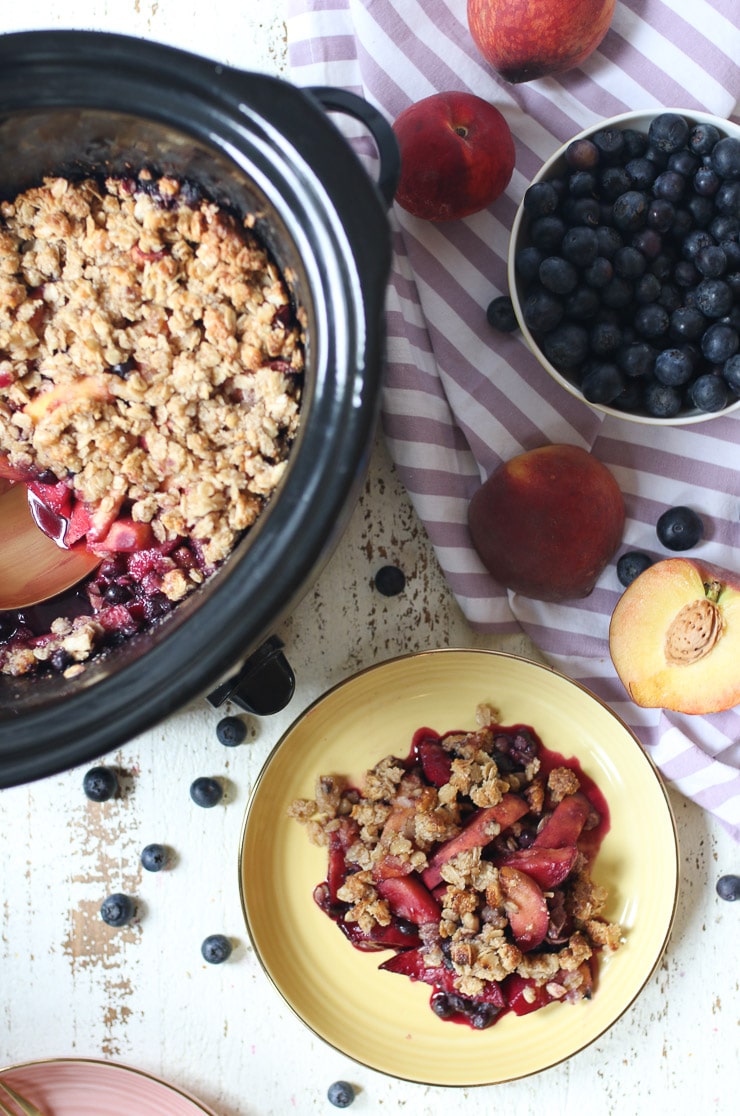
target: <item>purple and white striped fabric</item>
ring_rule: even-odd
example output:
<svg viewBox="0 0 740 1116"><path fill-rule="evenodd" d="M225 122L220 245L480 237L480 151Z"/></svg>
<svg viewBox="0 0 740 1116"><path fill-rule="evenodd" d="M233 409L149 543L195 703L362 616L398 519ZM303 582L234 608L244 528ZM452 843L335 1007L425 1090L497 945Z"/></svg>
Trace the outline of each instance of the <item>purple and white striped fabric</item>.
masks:
<svg viewBox="0 0 740 1116"><path fill-rule="evenodd" d="M466 89L496 104L506 117L516 141L516 166L508 191L489 209L463 221L437 225L415 219L394 207L394 263L387 304L388 368L383 410L384 431L394 460L459 604L474 629L489 632L527 631L552 664L598 694L634 729L668 782L711 812L740 840L740 708L703 718L638 708L628 700L608 657L608 622L621 590L612 564L588 599L553 606L505 592L486 574L471 545L466 525L467 503L482 479L512 454L549 442L571 442L590 448L614 473L628 505L624 545L665 557L655 535L655 521L665 508L683 503L697 509L705 520L707 536L695 553L719 565L740 570L740 415L666 430L598 415L545 376L518 335L495 335L486 324L485 308L494 296L507 292L506 261L510 226L529 179L562 142L599 119L633 109L695 108L738 120L740 92L740 5L737 0L617 0L613 23L600 48L582 66L563 75L514 86L499 80L477 52L467 28L465 0L289 0L288 36L290 76L299 85L330 84L358 91L392 120L409 104L440 90ZM371 146L349 125L346 132L372 170Z"/></svg>

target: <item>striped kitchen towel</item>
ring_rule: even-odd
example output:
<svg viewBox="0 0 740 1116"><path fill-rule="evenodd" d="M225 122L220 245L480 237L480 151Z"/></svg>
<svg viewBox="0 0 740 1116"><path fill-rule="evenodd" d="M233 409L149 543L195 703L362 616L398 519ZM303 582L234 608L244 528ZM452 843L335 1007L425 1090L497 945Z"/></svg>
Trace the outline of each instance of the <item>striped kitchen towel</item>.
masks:
<svg viewBox="0 0 740 1116"><path fill-rule="evenodd" d="M516 141L516 167L508 190L490 208L462 221L432 225L393 207L394 262L387 304L388 366L383 405L383 427L395 464L432 542L445 575L471 626L484 632L526 631L553 665L597 693L633 728L668 781L713 814L740 840L740 708L702 718L641 709L628 700L608 654L608 622L621 590L612 563L588 598L555 606L506 592L487 575L472 548L466 524L467 505L473 492L500 462L524 450L553 441L583 444L612 470L626 499L627 517L623 549L642 548L657 558L670 555L658 543L654 526L662 511L677 504L693 506L706 522L706 536L694 553L716 564L740 570L740 415L685 426L663 429L598 415L544 375L519 334L495 334L486 323L485 309L493 297L507 292L506 265L509 230L528 181L560 143L602 118L633 109L693 108L736 119L740 104L740 5L737 0L618 0L612 25L600 48L578 68L559 76L511 86L497 77L476 50L467 28L465 0L289 0L288 37L290 77L297 85L340 85L362 94L392 121L408 105L435 92L466 89L494 103L505 115ZM372 170L371 143L350 126L347 133Z"/></svg>

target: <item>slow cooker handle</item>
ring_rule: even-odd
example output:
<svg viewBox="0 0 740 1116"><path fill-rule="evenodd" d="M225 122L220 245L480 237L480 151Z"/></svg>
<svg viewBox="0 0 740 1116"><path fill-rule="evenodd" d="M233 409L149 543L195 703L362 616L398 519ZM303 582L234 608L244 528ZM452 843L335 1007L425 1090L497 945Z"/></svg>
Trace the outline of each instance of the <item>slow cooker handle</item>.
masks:
<svg viewBox="0 0 740 1116"><path fill-rule="evenodd" d="M261 716L273 715L285 708L293 696L295 689L295 676L283 652L283 642L274 634L266 640L245 662L237 672L206 695L206 700L215 709L228 700L243 710Z"/></svg>
<svg viewBox="0 0 740 1116"><path fill-rule="evenodd" d="M325 109L347 113L366 127L374 139L379 154L379 167L377 186L388 208L393 204L400 172L400 154L396 138L391 126L382 114L363 98L349 90L328 86L312 86L304 90L315 97Z"/></svg>

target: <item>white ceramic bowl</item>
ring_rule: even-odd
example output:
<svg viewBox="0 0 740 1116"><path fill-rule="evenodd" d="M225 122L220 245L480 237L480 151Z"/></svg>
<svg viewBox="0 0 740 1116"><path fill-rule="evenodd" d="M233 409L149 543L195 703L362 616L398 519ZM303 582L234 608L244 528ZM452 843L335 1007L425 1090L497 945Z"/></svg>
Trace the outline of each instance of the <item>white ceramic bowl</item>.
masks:
<svg viewBox="0 0 740 1116"><path fill-rule="evenodd" d="M660 426L672 426L699 423L740 410L740 399L733 400L721 411L708 412L685 409L672 418L655 418L645 411L635 412L623 410L604 404L597 404L586 400L575 380L554 366L544 354L525 321L523 311L524 290L515 268L516 253L528 244L528 218L521 202L517 211L510 236L508 259L508 281L511 298L523 337L541 365L563 388L599 412L635 422ZM646 134L653 119L664 112L680 113L691 125L699 123L712 123L724 135L740 138L740 126L722 118L706 113L675 108L666 108L655 111L633 111L605 119L573 136L546 161L529 185L552 178L562 172L565 162L565 151L574 140L592 137L594 133L611 126L633 129Z"/></svg>

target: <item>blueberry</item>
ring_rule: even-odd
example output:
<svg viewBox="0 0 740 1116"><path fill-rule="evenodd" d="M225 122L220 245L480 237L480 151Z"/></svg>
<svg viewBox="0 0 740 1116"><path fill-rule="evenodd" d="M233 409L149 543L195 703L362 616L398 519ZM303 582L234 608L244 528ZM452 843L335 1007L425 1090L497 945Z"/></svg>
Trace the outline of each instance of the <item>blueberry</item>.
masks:
<svg viewBox="0 0 740 1116"><path fill-rule="evenodd" d="M717 142L712 149L710 159L710 164L720 177L732 180L740 179L740 139L732 137L724 137Z"/></svg>
<svg viewBox="0 0 740 1116"><path fill-rule="evenodd" d="M617 127L604 127L593 134L592 141L599 153L599 160L613 164L618 162L624 151L625 142L622 130Z"/></svg>
<svg viewBox="0 0 740 1116"><path fill-rule="evenodd" d="M600 307L600 302L596 291L592 288L581 285L566 297L564 305L565 315L572 321L578 322L587 320L596 316Z"/></svg>
<svg viewBox="0 0 740 1116"><path fill-rule="evenodd" d="M566 149L564 158L568 166L574 169L591 170L598 165L600 157L599 149L592 140L584 138L572 141Z"/></svg>
<svg viewBox="0 0 740 1116"><path fill-rule="evenodd" d="M97 766L87 771L83 778L83 790L88 799L98 802L107 801L116 795L119 786L117 774L112 768L104 766Z"/></svg>
<svg viewBox="0 0 740 1116"><path fill-rule="evenodd" d="M616 273L624 278L631 280L640 278L646 270L647 262L643 254L633 246L625 246L617 250L614 257L614 269Z"/></svg>
<svg viewBox="0 0 740 1116"><path fill-rule="evenodd" d="M625 169L629 177L632 186L639 190L644 190L650 187L657 176L658 170L653 162L641 156L631 160L626 164Z"/></svg>
<svg viewBox="0 0 740 1116"><path fill-rule="evenodd" d="M654 369L655 376L661 383L677 387L688 382L693 374L693 363L686 350L675 348L661 350L656 359Z"/></svg>
<svg viewBox="0 0 740 1116"><path fill-rule="evenodd" d="M653 560L647 554L637 551L631 551L622 554L618 560L616 570L618 579L623 586L627 587L643 572L653 564Z"/></svg>
<svg viewBox="0 0 740 1116"><path fill-rule="evenodd" d="M605 306L611 309L618 310L626 309L631 303L632 299L632 286L627 280L615 274L608 284L603 288L602 295L602 301Z"/></svg>
<svg viewBox="0 0 740 1116"><path fill-rule="evenodd" d="M710 154L713 148L721 137L721 134L716 126L710 123L700 123L692 126L688 139L688 149L697 155L702 156Z"/></svg>
<svg viewBox="0 0 740 1116"><path fill-rule="evenodd" d="M205 961L210 964L219 964L224 962L228 959L232 952L232 944L228 937L222 934L212 934L205 938L201 946L201 953Z"/></svg>
<svg viewBox="0 0 740 1116"><path fill-rule="evenodd" d="M671 313L669 330L672 337L678 340L696 340L701 337L707 327L707 320L696 307L680 306Z"/></svg>
<svg viewBox="0 0 740 1116"><path fill-rule="evenodd" d="M702 276L709 278L718 278L723 274L727 267L727 255L721 246L717 245L710 245L701 249L697 254L695 258L695 265Z"/></svg>
<svg viewBox="0 0 740 1116"><path fill-rule="evenodd" d="M108 896L101 905L100 910L101 917L106 924L115 927L121 927L131 921L135 912L135 903L127 894L115 893Z"/></svg>
<svg viewBox="0 0 740 1116"><path fill-rule="evenodd" d="M652 273L648 273L640 277L634 289L634 295L636 302L644 304L658 300L661 293L661 284L659 279Z"/></svg>
<svg viewBox="0 0 740 1116"><path fill-rule="evenodd" d="M190 787L190 794L191 798L196 805L206 808L212 807L221 801L223 794L223 789L221 784L217 779L209 777L198 777L192 783Z"/></svg>
<svg viewBox="0 0 740 1116"><path fill-rule="evenodd" d="M140 857L141 864L146 871L153 872L158 872L167 867L169 860L169 851L165 846L157 843L153 843L143 847Z"/></svg>
<svg viewBox="0 0 740 1116"><path fill-rule="evenodd" d="M587 357L589 349L589 335L584 327L572 322L564 322L548 333L543 337L542 346L543 352L547 359L560 370L569 371L577 369Z"/></svg>
<svg viewBox="0 0 740 1116"><path fill-rule="evenodd" d="M216 726L216 732L217 738L222 745L229 747L237 746L243 743L247 736L248 729L244 720L237 716L227 716L220 719Z"/></svg>
<svg viewBox="0 0 740 1116"><path fill-rule="evenodd" d="M715 322L706 329L701 338L701 347L703 355L712 364L723 364L740 350L740 336L736 330L723 322Z"/></svg>
<svg viewBox="0 0 740 1116"><path fill-rule="evenodd" d="M375 588L384 596L390 597L398 595L404 590L406 581L404 573L399 567L392 565L387 565L380 568L376 573L374 579Z"/></svg>
<svg viewBox="0 0 740 1116"><path fill-rule="evenodd" d="M704 530L703 522L699 515L689 507L683 506L677 506L662 513L657 522L656 530L659 541L667 548L674 551L682 551L690 549L696 546L703 536Z"/></svg>
<svg viewBox="0 0 740 1116"><path fill-rule="evenodd" d="M561 300L551 292L541 286L532 290L527 296L523 308L523 316L528 327L534 332L547 332L559 324L563 316L563 306Z"/></svg>
<svg viewBox="0 0 740 1116"><path fill-rule="evenodd" d="M598 253L598 235L595 229L585 226L577 226L568 230L563 239L561 249L563 257L571 263L579 267L586 267L593 263Z"/></svg>
<svg viewBox="0 0 740 1116"><path fill-rule="evenodd" d="M652 372L657 355L656 350L646 342L633 342L621 350L617 357L618 366L628 377L640 377L647 376Z"/></svg>
<svg viewBox="0 0 740 1116"><path fill-rule="evenodd" d="M559 249L566 231L566 225L562 218L553 215L549 215L534 219L529 230L533 244L546 254L551 254Z"/></svg>
<svg viewBox="0 0 740 1116"><path fill-rule="evenodd" d="M616 364L609 362L598 362L591 366L581 381L580 387L585 399L589 402L597 404L609 404L625 389L625 381L622 374Z"/></svg>
<svg viewBox="0 0 740 1116"><path fill-rule="evenodd" d="M339 1080L332 1083L329 1087L327 1093L327 1097L329 1101L334 1107L341 1108L349 1107L355 1101L355 1090L349 1082L343 1080Z"/></svg>
<svg viewBox="0 0 740 1116"><path fill-rule="evenodd" d="M727 383L721 376L710 373L706 373L696 378L690 387L690 397L696 408L706 413L712 413L720 411L726 407L729 400L729 393Z"/></svg>
<svg viewBox="0 0 740 1116"><path fill-rule="evenodd" d="M740 353L730 358L724 365L722 371L723 376L731 389L736 394L740 394Z"/></svg>
<svg viewBox="0 0 740 1116"><path fill-rule="evenodd" d="M591 171L583 170L577 170L568 178L568 193L573 197L577 197L592 196L596 189L596 177Z"/></svg>
<svg viewBox="0 0 740 1116"><path fill-rule="evenodd" d="M721 279L712 279L708 278L701 280L696 289L696 304L699 310L706 316L712 318L720 318L729 313L733 304L733 293L727 282Z"/></svg>
<svg viewBox="0 0 740 1116"><path fill-rule="evenodd" d="M737 216L740 212L740 181L736 180L734 181L726 182L721 185L714 199L714 205L718 214L722 215Z"/></svg>
<svg viewBox="0 0 740 1116"><path fill-rule="evenodd" d="M681 395L674 387L662 384L656 379L652 379L646 385L643 396L643 400L646 411L653 417L663 419L674 417L681 411L682 402Z"/></svg>
<svg viewBox="0 0 740 1116"><path fill-rule="evenodd" d="M617 251L624 243L623 239L619 232L611 225L600 225L595 229L597 240L598 255L607 259L612 259Z"/></svg>
<svg viewBox="0 0 740 1116"><path fill-rule="evenodd" d="M716 891L720 898L726 901L734 902L740 899L740 876L731 874L727 874L719 878L716 885Z"/></svg>
<svg viewBox="0 0 740 1116"><path fill-rule="evenodd" d="M621 194L630 189L634 184L633 180L625 168L613 166L609 166L601 173L599 184L599 192L602 199L613 201Z"/></svg>
<svg viewBox="0 0 740 1116"><path fill-rule="evenodd" d="M601 320L594 324L589 335L589 345L592 353L598 356L605 356L616 353L621 346L623 338L622 329L617 323L609 320Z"/></svg>
<svg viewBox="0 0 740 1116"><path fill-rule="evenodd" d="M530 284L538 278L539 268L541 262L544 256L541 250L532 245L519 249L515 256L515 268L518 275L524 283Z"/></svg>
<svg viewBox="0 0 740 1116"><path fill-rule="evenodd" d="M556 210L558 203L558 193L552 184L548 182L533 183L526 191L523 200L523 207L530 216L534 218L551 214Z"/></svg>
<svg viewBox="0 0 740 1116"><path fill-rule="evenodd" d="M670 153L678 151L686 145L689 139L690 127L686 119L679 114L665 111L652 119L648 129L648 143L663 152Z"/></svg>
<svg viewBox="0 0 740 1116"><path fill-rule="evenodd" d="M686 186L686 182L683 176L671 170L666 170L657 176L652 187L652 191L657 198L666 200L672 203L680 201L685 191Z"/></svg>
<svg viewBox="0 0 740 1116"><path fill-rule="evenodd" d="M600 203L594 198L582 198L573 199L565 205L565 212L571 224L596 228L599 224L602 216Z"/></svg>
<svg viewBox="0 0 740 1116"><path fill-rule="evenodd" d="M670 316L666 308L656 303L650 303L637 307L634 318L634 325L637 332L640 336L648 340L655 340L666 334L670 323Z"/></svg>
<svg viewBox="0 0 740 1116"><path fill-rule="evenodd" d="M586 269L584 273L584 279L586 283L590 288L601 289L605 288L612 280L614 276L614 270L612 262L607 258L603 256L598 256L594 260Z"/></svg>
<svg viewBox="0 0 740 1116"><path fill-rule="evenodd" d="M675 220L676 212L672 202L663 197L657 197L649 206L646 220L649 227L660 232L667 232L671 227Z"/></svg>

